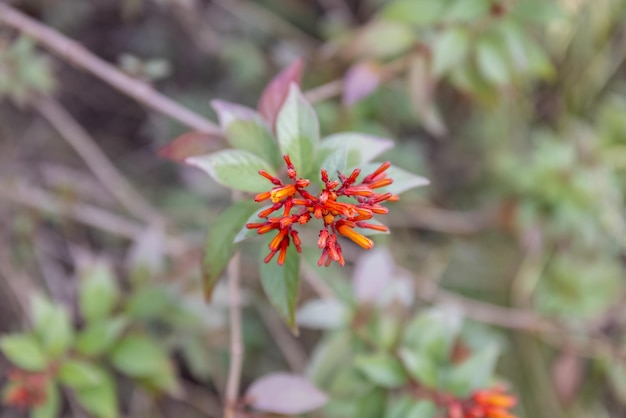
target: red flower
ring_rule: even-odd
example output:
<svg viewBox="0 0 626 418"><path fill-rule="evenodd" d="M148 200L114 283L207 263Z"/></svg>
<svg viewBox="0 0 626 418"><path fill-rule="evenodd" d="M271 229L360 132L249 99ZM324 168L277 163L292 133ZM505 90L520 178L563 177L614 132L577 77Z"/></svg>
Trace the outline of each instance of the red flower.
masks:
<svg viewBox="0 0 626 418"><path fill-rule="evenodd" d="M4 403L9 406L24 408L29 408L39 406L45 403L46 399L46 393L47 375L40 373L31 373L20 370L13 370L8 375L9 382L4 394Z"/></svg>
<svg viewBox="0 0 626 418"><path fill-rule="evenodd" d="M355 184L361 170L357 168L348 177L338 172L339 180L330 180L327 170L321 170L321 177L324 187L318 195L313 195L306 190L311 182L307 179L299 178L288 155L284 155L287 168L287 174L291 182L286 184L279 179L262 170L258 172L275 186L270 191L261 193L255 196L255 201L260 202L270 199L274 205L258 214L267 221L260 223L250 223L245 226L249 229L256 229L260 235L277 229L277 233L269 245L270 253L263 259L267 263L279 252L278 264L282 265L285 261L287 249L292 240L298 252L301 252L301 242L297 232L293 227L297 224L306 224L314 218L322 220L323 225L319 235L318 246L323 252L317 264L328 266L333 260L343 266L345 262L340 245L337 239L337 234L344 236L365 249L371 249L374 245L373 241L358 232L355 228L366 228L384 232L388 230L386 226L365 222L372 218L374 214L387 214L389 210L380 204L385 201L396 201L398 197L390 193L377 194L374 190L392 184L393 180L387 177L385 172L390 166L389 162L384 163L372 173L366 176L361 183ZM357 203L351 203L337 200L341 197L353 198ZM270 216L282 208L282 215L278 217Z"/></svg>
<svg viewBox="0 0 626 418"><path fill-rule="evenodd" d="M448 409L448 418L515 418L517 417L508 411L508 410L515 406L517 401L515 397L506 394L503 388L497 387L496 388L477 391L467 400L449 404Z"/></svg>

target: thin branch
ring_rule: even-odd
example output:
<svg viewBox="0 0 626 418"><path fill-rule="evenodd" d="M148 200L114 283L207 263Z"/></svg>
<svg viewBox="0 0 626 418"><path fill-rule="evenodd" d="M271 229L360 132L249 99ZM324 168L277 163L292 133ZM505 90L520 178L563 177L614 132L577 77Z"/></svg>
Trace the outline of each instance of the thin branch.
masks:
<svg viewBox="0 0 626 418"><path fill-rule="evenodd" d="M22 181L0 181L0 198L5 200L36 209L49 214L68 218L114 235L134 240L145 230L145 226L139 223L94 206L75 202L70 202L59 198L54 195ZM167 243L167 250L172 254L180 254L188 250L189 244L184 240L173 237L168 237Z"/></svg>
<svg viewBox="0 0 626 418"><path fill-rule="evenodd" d="M139 219L147 218L155 222L164 222L163 216L142 197L125 177L121 173L98 146L96 142L81 125L77 123L62 105L52 98L41 98L33 104L37 110L61 135L80 156L85 162L87 166L108 190L123 206Z"/></svg>
<svg viewBox="0 0 626 418"><path fill-rule="evenodd" d="M226 386L224 408L224 418L235 418L243 366L244 354L242 331L242 299L240 290L241 282L241 253L237 252L230 261L227 267L228 287L229 296L230 332L230 359ZM240 192L233 192L233 200L238 200L240 196Z"/></svg>
<svg viewBox="0 0 626 418"><path fill-rule="evenodd" d="M193 129L200 131L217 135L221 135L221 131L218 126L204 117L182 106L175 101L159 93L148 84L133 78L125 74L112 65L104 61L74 41L55 30L27 16L5 3L0 3L0 23L13 28L28 36L41 45L71 64L92 74L151 109L168 116Z"/></svg>

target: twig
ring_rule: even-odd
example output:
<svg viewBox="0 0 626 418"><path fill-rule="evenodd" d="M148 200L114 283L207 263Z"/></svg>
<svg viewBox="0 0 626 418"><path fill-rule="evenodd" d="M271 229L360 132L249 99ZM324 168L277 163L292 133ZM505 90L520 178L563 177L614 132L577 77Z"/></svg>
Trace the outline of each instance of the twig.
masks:
<svg viewBox="0 0 626 418"><path fill-rule="evenodd" d="M77 123L61 104L52 98L40 98L33 104L37 110L61 135L81 157L89 168L108 190L120 203L139 219L148 219L155 222L164 222L163 216L141 196L111 162L99 147L96 142L81 125Z"/></svg>
<svg viewBox="0 0 626 418"><path fill-rule="evenodd" d="M242 315L241 310L242 302L240 290L241 268L241 255L238 251L230 261L227 267L229 302L230 324L230 359L226 386L224 408L224 418L235 418L241 378L244 356L244 349L242 339ZM233 192L233 200L239 200L239 192Z"/></svg>
<svg viewBox="0 0 626 418"><path fill-rule="evenodd" d="M150 85L129 76L118 70L113 66L99 58L76 42L63 35L57 31L27 16L5 3L0 3L0 23L13 28L30 37L38 43L56 54L71 64L92 74L151 109L168 116L193 129L200 131L217 135L221 135L221 131L217 125L200 115L184 107L153 89Z"/></svg>
<svg viewBox="0 0 626 418"><path fill-rule="evenodd" d="M143 225L94 206L72 202L66 202L52 194L21 181L12 182L2 181L0 185L0 198L34 208L53 215L63 216L118 236L133 239L144 230Z"/></svg>

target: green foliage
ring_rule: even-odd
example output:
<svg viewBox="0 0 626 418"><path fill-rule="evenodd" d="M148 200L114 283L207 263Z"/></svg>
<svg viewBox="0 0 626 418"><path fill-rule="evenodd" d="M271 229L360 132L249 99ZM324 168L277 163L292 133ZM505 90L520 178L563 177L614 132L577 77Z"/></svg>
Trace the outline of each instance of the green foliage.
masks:
<svg viewBox="0 0 626 418"><path fill-rule="evenodd" d="M54 81L48 61L36 51L34 43L29 39L25 37L21 37L8 45L4 45L0 47L0 71L3 75L0 79L0 97L7 96L19 104L25 103L35 95L43 93L49 93L52 89L54 85Z"/></svg>

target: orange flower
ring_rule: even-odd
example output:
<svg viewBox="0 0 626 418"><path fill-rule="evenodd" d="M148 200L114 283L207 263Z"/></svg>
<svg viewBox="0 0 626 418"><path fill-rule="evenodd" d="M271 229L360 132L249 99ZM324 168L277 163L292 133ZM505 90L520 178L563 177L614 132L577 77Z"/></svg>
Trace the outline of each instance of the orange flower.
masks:
<svg viewBox="0 0 626 418"><path fill-rule="evenodd" d="M458 401L451 403L448 407L448 418L518 418L508 410L515 406L517 402L516 398L506 393L504 389L499 386L494 388L481 390L474 392L470 398L462 402Z"/></svg>
<svg viewBox="0 0 626 418"><path fill-rule="evenodd" d="M385 172L390 166L390 162L385 162L372 173L365 177L361 183L355 184L362 170L357 168L348 176L338 173L339 180L331 180L327 171L322 169L320 173L324 187L316 197L305 189L312 183L307 179L298 178L297 173L288 155L284 155L284 159L287 166L287 174L291 182L286 184L281 180L262 170L258 172L275 186L269 191L255 195L255 201L260 202L271 199L273 205L259 213L259 218L265 218L265 222L250 223L245 226L250 229L256 229L260 235L277 229L276 234L269 244L270 253L263 259L267 263L279 252L278 264L282 265L285 261L288 246L292 240L297 251L301 252L301 241L294 226L306 224L314 218L322 220L322 226L317 244L322 251L318 264L328 266L333 260L342 266L346 263L336 234L344 236L365 249L371 249L374 245L373 241L353 229L358 227L384 232L389 229L382 225L363 222L372 218L374 214L386 214L389 210L380 204L385 201L397 200L397 196L387 193L378 194L374 190L391 184L393 180L387 177ZM338 201L340 197L353 198L356 202ZM279 217L269 217L282 208L284 213Z"/></svg>

